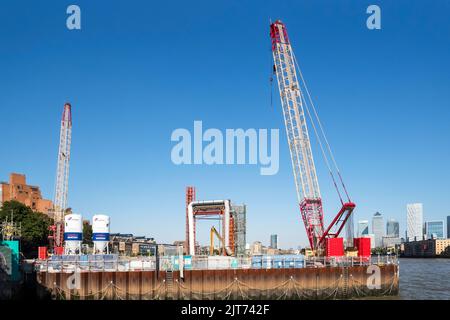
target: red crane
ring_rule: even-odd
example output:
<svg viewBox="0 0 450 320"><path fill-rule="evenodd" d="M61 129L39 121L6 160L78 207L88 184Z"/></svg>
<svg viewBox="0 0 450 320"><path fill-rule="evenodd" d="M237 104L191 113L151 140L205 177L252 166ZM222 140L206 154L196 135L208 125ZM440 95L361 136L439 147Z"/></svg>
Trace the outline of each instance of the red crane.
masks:
<svg viewBox="0 0 450 320"><path fill-rule="evenodd" d="M356 206L350 199L321 123L291 46L286 27L281 21L278 20L270 25L270 33L275 72L277 77L286 130L291 157L295 183L300 210L311 248L318 253L322 250L326 239L338 237ZM322 202L308 131L306 116L309 118L335 187L341 202L342 207L329 226L324 229ZM341 195L342 190L348 200L344 202ZM340 186L336 182L334 171L339 178ZM330 165L329 156L335 168ZM297 74L297 69L300 76L300 82Z"/></svg>

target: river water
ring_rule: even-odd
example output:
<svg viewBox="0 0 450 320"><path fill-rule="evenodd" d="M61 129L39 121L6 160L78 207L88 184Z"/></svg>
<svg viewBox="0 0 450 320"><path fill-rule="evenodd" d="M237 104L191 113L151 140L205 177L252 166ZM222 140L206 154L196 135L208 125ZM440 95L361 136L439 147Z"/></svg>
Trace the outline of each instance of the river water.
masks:
<svg viewBox="0 0 450 320"><path fill-rule="evenodd" d="M394 298L395 299L409 300L414 299L441 299L450 300L450 259L423 259L401 258L399 263L400 279L400 292L399 296Z"/></svg>

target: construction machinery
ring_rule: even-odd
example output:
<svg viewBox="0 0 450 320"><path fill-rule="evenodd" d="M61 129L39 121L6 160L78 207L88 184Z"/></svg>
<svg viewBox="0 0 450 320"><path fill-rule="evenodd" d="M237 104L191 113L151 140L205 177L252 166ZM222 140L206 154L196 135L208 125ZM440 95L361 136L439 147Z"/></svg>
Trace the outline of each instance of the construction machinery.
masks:
<svg viewBox="0 0 450 320"><path fill-rule="evenodd" d="M270 33L274 65L273 69L276 74L291 158L297 196L301 214L305 227L310 246L316 255L324 253L325 243L330 239L337 238L349 219L351 223L347 223L347 242L352 242L352 228L351 215L355 207L348 194L333 154L307 87L291 46L286 27L281 21L277 21L270 24ZM326 164L340 200L342 206L338 213L327 228L324 227L322 202L310 141L306 118L308 116ZM336 172L340 183L338 186L335 176ZM347 200L343 202L342 193L346 195Z"/></svg>
<svg viewBox="0 0 450 320"><path fill-rule="evenodd" d="M219 242L219 255L225 253L223 252L227 252L224 249L224 243L223 239L219 233L214 226L212 226L210 232L210 248L209 253L210 255L214 255L215 251L214 240L214 236L216 236L218 238Z"/></svg>
<svg viewBox="0 0 450 320"><path fill-rule="evenodd" d="M60 248L63 246L64 238L64 216L67 209L68 190L69 172L70 154L71 140L72 124L71 103L65 103L62 116L60 134L60 140L58 153L57 172L56 177L53 214L54 224L50 228L50 234L49 238L50 248L54 248L56 247Z"/></svg>
<svg viewBox="0 0 450 320"><path fill-rule="evenodd" d="M9 241L17 239L20 239L22 227L21 222L20 223L14 222L14 210L11 210L11 216L9 221L7 215L5 219L1 224L0 222L0 233L2 236L0 240Z"/></svg>

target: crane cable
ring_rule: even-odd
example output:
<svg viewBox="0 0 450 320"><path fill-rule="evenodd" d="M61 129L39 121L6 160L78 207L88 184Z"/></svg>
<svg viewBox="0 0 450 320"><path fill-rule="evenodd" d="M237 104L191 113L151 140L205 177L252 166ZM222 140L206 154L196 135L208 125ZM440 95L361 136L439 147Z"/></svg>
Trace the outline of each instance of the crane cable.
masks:
<svg viewBox="0 0 450 320"><path fill-rule="evenodd" d="M327 167L335 188L336 190L341 203L343 206L343 202L341 194L336 182L336 181L327 156L326 155L322 142L319 135L317 131L316 125L313 119L307 103L301 88L299 88L300 96L302 104L304 104L305 107L312 126L317 140L321 150L325 163ZM296 63L296 59L292 51L294 61L297 65L298 68L298 63ZM300 69L299 72L301 73Z"/></svg>
<svg viewBox="0 0 450 320"><path fill-rule="evenodd" d="M331 177L334 185L342 205L344 203L343 202L341 194L338 187L333 173L327 157L326 156L325 151L323 147L322 142L317 132L316 126L312 118L310 111L303 94L301 90L300 91L301 99L303 102L307 111L309 117L318 142L323 156Z"/></svg>
<svg viewBox="0 0 450 320"><path fill-rule="evenodd" d="M324 139L331 158L343 188L349 202L351 201L339 169L333 153L325 133L321 122L316 109L305 81L296 57L295 58L295 54L292 49L292 51L293 59L297 67L301 79L309 100L311 104L313 111L319 125L322 135ZM321 139L317 136L317 132L316 131L316 135L319 141ZM307 105L306 106L309 114L309 111ZM312 127L315 127L314 123ZM301 92L302 96L303 98L303 92L302 94ZM311 121L313 123L312 118ZM306 105L306 100L305 103Z"/></svg>

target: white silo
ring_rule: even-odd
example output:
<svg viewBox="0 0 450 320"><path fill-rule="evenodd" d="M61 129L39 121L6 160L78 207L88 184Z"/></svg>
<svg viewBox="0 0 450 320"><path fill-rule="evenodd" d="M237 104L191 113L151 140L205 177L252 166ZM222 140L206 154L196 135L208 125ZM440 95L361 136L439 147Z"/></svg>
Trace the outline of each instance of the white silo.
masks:
<svg viewBox="0 0 450 320"><path fill-rule="evenodd" d="M69 214L64 217L65 223L64 231L65 249L65 254L80 254L81 252L82 235L83 225L82 216L78 214Z"/></svg>
<svg viewBox="0 0 450 320"><path fill-rule="evenodd" d="M100 254L105 253L109 253L108 245L110 237L110 220L109 216L103 215L94 215L93 218L92 226L94 249L94 254Z"/></svg>

